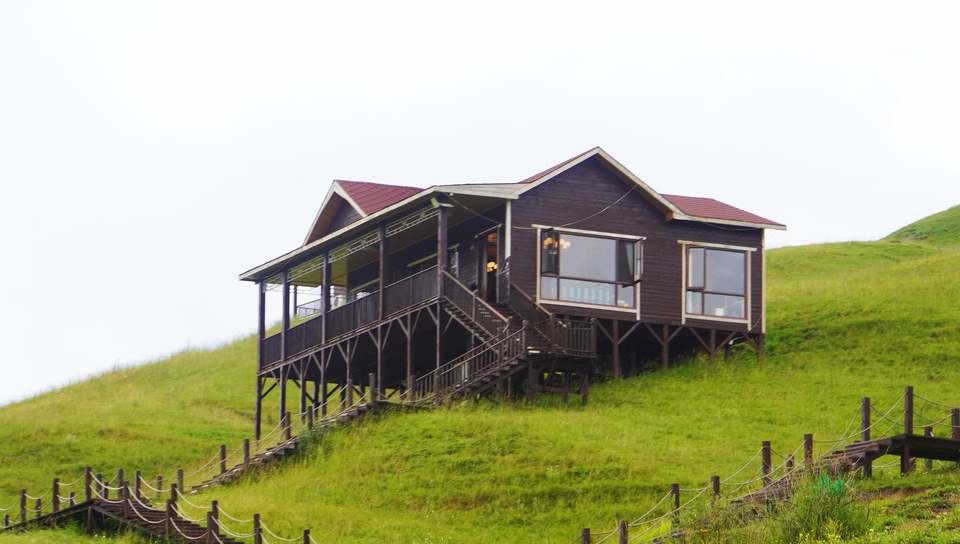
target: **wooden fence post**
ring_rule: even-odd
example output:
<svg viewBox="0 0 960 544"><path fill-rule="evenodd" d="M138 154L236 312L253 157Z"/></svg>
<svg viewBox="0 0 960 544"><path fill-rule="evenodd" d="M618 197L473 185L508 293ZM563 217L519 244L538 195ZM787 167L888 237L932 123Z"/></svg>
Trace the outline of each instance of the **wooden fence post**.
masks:
<svg viewBox="0 0 960 544"><path fill-rule="evenodd" d="M75 492L71 491L69 494L68 499L68 503L70 507L72 507L76 505L76 501Z"/></svg>
<svg viewBox="0 0 960 544"><path fill-rule="evenodd" d="M184 488L184 475L182 467L181 469L178 469L177 474L177 487L180 492L183 492ZM172 488L172 483L171 486Z"/></svg>
<svg viewBox="0 0 960 544"><path fill-rule="evenodd" d="M36 510L35 508L36 515L35 520L39 520L42 514L42 499L38 498L37 497L35 504Z"/></svg>
<svg viewBox="0 0 960 544"><path fill-rule="evenodd" d="M124 480L124 471L122 468L118 470L116 479L117 483L117 488L122 488ZM118 495L121 500L123 499L121 491L118 491Z"/></svg>
<svg viewBox="0 0 960 544"><path fill-rule="evenodd" d="M866 442L871 440L871 402L869 397L863 397L861 407L861 441ZM862 477L872 477L872 461L864 461L862 468Z"/></svg>
<svg viewBox="0 0 960 544"><path fill-rule="evenodd" d="M250 439L244 439L243 448L243 462L245 471L249 469L250 459Z"/></svg>
<svg viewBox="0 0 960 544"><path fill-rule="evenodd" d="M171 498L166 501L165 518L165 536L168 542L171 538L172 534L172 519L174 516L173 509L174 511L174 502ZM173 486L171 486L171 490L173 490Z"/></svg>
<svg viewBox="0 0 960 544"><path fill-rule="evenodd" d="M52 507L52 512L59 512L59 478L54 478L52 488L52 497L51 501Z"/></svg>
<svg viewBox="0 0 960 544"><path fill-rule="evenodd" d="M303 544L311 544L310 539L310 531L309 529L305 529L303 533Z"/></svg>
<svg viewBox="0 0 960 544"><path fill-rule="evenodd" d="M226 471L226 447L223 443L219 448L220 466L220 475L224 474Z"/></svg>
<svg viewBox="0 0 960 544"><path fill-rule="evenodd" d="M953 440L960 440L960 409L954 408L951 411L951 436Z"/></svg>
<svg viewBox="0 0 960 544"><path fill-rule="evenodd" d="M96 477L96 487L97 495L104 499L108 499L109 495L109 492L104 482L101 474L97 472Z"/></svg>
<svg viewBox="0 0 960 544"><path fill-rule="evenodd" d="M771 452L770 441L762 441L762 473L763 475L762 480L764 487L769 486L771 482L770 474L772 469Z"/></svg>
<svg viewBox="0 0 960 544"><path fill-rule="evenodd" d="M178 497L178 492L179 486L175 483L171 483L170 488L170 501L175 505L177 501Z"/></svg>
<svg viewBox="0 0 960 544"><path fill-rule="evenodd" d="M84 498L85 502L92 500L92 468L88 466L85 467L84 484Z"/></svg>
<svg viewBox="0 0 960 544"><path fill-rule="evenodd" d="M94 508L87 508L86 523L87 521L87 532L88 536L92 536L94 533L94 518L93 516L94 512Z"/></svg>
<svg viewBox="0 0 960 544"><path fill-rule="evenodd" d="M627 524L626 520L621 520L619 524L619 544L628 544L629 541L628 536L628 531Z"/></svg>
<svg viewBox="0 0 960 544"><path fill-rule="evenodd" d="M121 484L121 489L119 493L121 502L123 500L123 506L124 516L128 518L132 516L132 505L130 499L130 495L129 482L123 481Z"/></svg>
<svg viewBox="0 0 960 544"><path fill-rule="evenodd" d="M924 426L924 437L933 437L933 426ZM931 470L933 468L932 459L928 458L924 461L924 465L927 470Z"/></svg>
<svg viewBox="0 0 960 544"><path fill-rule="evenodd" d="M312 432L314 427L314 407L308 407L307 412L307 424L308 430Z"/></svg>
<svg viewBox="0 0 960 544"><path fill-rule="evenodd" d="M290 441L292 434L292 425L291 414L288 410L284 415L285 421L285 439Z"/></svg>
<svg viewBox="0 0 960 544"><path fill-rule="evenodd" d="M9 519L9 514L5 514L3 520L3 528L7 528L10 526Z"/></svg>
<svg viewBox="0 0 960 544"><path fill-rule="evenodd" d="M27 498L26 489L21 490L20 502L21 514L20 519L21 517L21 523L26 523L27 519L27 513L26 508Z"/></svg>
<svg viewBox="0 0 960 544"><path fill-rule="evenodd" d="M590 529L588 528L583 528L581 534L581 544L590 544Z"/></svg>
<svg viewBox="0 0 960 544"><path fill-rule="evenodd" d="M262 535L262 531L260 521L260 514L256 512L253 516L253 524L254 544L263 544Z"/></svg>
<svg viewBox="0 0 960 544"><path fill-rule="evenodd" d="M214 527L213 512L208 511L206 518L206 544L215 544L214 539Z"/></svg>
<svg viewBox="0 0 960 544"><path fill-rule="evenodd" d="M368 401L371 405L377 398L377 387L376 380L377 382L377 377L375 373L369 373L368 377L369 383L369 397Z"/></svg>
<svg viewBox="0 0 960 544"><path fill-rule="evenodd" d="M712 495L711 502L712 507L720 495L720 486L721 484L719 476L711 476Z"/></svg>
<svg viewBox="0 0 960 544"><path fill-rule="evenodd" d="M141 498L141 489L142 475L140 470L135 470L134 491L135 499L140 500Z"/></svg>
<svg viewBox="0 0 960 544"><path fill-rule="evenodd" d="M680 487L678 483L675 483L670 485L670 493L673 498L673 520L674 530L679 524L680 493Z"/></svg>
<svg viewBox="0 0 960 544"><path fill-rule="evenodd" d="M904 434L908 435L913 434L914 399L913 386L905 386L904 429Z"/></svg>
<svg viewBox="0 0 960 544"><path fill-rule="evenodd" d="M813 460L813 434L804 434L804 464L807 469L811 468Z"/></svg>

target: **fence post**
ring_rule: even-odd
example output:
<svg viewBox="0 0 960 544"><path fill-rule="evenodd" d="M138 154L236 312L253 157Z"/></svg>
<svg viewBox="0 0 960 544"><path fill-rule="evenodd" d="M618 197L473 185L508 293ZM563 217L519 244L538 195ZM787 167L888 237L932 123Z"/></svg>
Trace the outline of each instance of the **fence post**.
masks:
<svg viewBox="0 0 960 544"><path fill-rule="evenodd" d="M88 501L92 500L92 468L90 466L85 467L84 484L84 500Z"/></svg>
<svg viewBox="0 0 960 544"><path fill-rule="evenodd" d="M590 529L588 528L583 528L581 534L581 544L590 544Z"/></svg>
<svg viewBox="0 0 960 544"><path fill-rule="evenodd" d="M214 530L214 525L213 512L208 511L206 518L206 544L214 544L214 536L213 538Z"/></svg>
<svg viewBox="0 0 960 544"><path fill-rule="evenodd" d="M69 494L68 499L68 503L70 507L72 507L76 505L76 501L75 492L71 491Z"/></svg>
<svg viewBox="0 0 960 544"><path fill-rule="evenodd" d="M37 497L35 504L36 510L35 508L36 515L35 520L39 520L42 514L42 499L38 498Z"/></svg>
<svg viewBox="0 0 960 544"><path fill-rule="evenodd" d="M171 498L166 501L165 518L165 536L168 542L171 538L172 526L171 528L173 514L174 502ZM170 487L173 489L173 486Z"/></svg>
<svg viewBox="0 0 960 544"><path fill-rule="evenodd" d="M140 470L136 470L135 473L134 487L135 491L135 498L140 501L141 498L141 488L142 476Z"/></svg>
<svg viewBox="0 0 960 544"><path fill-rule="evenodd" d="M116 482L117 480L117 487L122 489L124 480L124 469L120 468L117 473ZM122 494L122 490L117 492L120 500L123 500Z"/></svg>
<svg viewBox="0 0 960 544"><path fill-rule="evenodd" d="M7 514L5 514L3 520L3 528L7 528L10 526L9 519L9 515Z"/></svg>
<svg viewBox="0 0 960 544"><path fill-rule="evenodd" d="M871 440L871 402L869 397L862 397L861 414L861 441L866 442ZM864 460L862 468L862 477L872 477L872 461L868 461Z"/></svg>
<svg viewBox="0 0 960 544"><path fill-rule="evenodd" d="M762 472L763 476L762 479L764 487L769 486L771 482L770 475L772 466L770 441L762 441Z"/></svg>
<svg viewBox="0 0 960 544"><path fill-rule="evenodd" d="M308 407L307 412L307 423L308 431L313 431L314 423L314 407Z"/></svg>
<svg viewBox="0 0 960 544"><path fill-rule="evenodd" d="M213 519L217 521L218 523L219 517L219 509L218 502L217 500L213 500L212 502L211 500L211 512L213 516Z"/></svg>
<svg viewBox="0 0 960 544"><path fill-rule="evenodd" d="M59 512L59 478L54 478L52 488L52 512Z"/></svg>
<svg viewBox="0 0 960 544"><path fill-rule="evenodd" d="M179 486L175 483L171 483L170 488L170 501L175 505L177 501L178 497L178 492Z"/></svg>
<svg viewBox="0 0 960 544"><path fill-rule="evenodd" d="M933 426L924 426L924 437L933 437ZM924 461L924 465L927 470L931 470L933 468L932 459L928 458Z"/></svg>
<svg viewBox="0 0 960 544"><path fill-rule="evenodd" d="M951 411L951 436L953 440L960 440L960 409L954 408Z"/></svg>
<svg viewBox="0 0 960 544"><path fill-rule="evenodd" d="M183 492L184 488L184 477L183 470L182 468L177 470L177 485L180 492Z"/></svg>
<svg viewBox="0 0 960 544"><path fill-rule="evenodd" d="M21 514L20 519L21 517L21 523L26 523L27 519L26 505L27 501L26 489L21 490L20 502Z"/></svg>
<svg viewBox="0 0 960 544"><path fill-rule="evenodd" d="M260 521L260 514L256 512L253 516L253 524L254 544L263 544L262 537L262 531Z"/></svg>
<svg viewBox="0 0 960 544"><path fill-rule="evenodd" d="M712 507L720 495L720 486L721 484L719 476L711 476L712 495L711 502Z"/></svg>
<svg viewBox="0 0 960 544"><path fill-rule="evenodd" d="M369 403L371 404L377 399L376 384L376 373L369 373L368 380L369 378Z"/></svg>
<svg viewBox="0 0 960 544"><path fill-rule="evenodd" d="M243 462L245 471L249 469L250 459L250 439L244 439L243 448Z"/></svg>
<svg viewBox="0 0 960 544"><path fill-rule="evenodd" d="M673 498L673 525L674 525L673 529L676 529L676 526L679 525L680 492L680 487L678 483L675 483L670 485L670 493Z"/></svg>
<svg viewBox="0 0 960 544"><path fill-rule="evenodd" d="M619 524L619 544L628 544L628 531L627 524L626 520L621 520Z"/></svg>
<svg viewBox="0 0 960 544"><path fill-rule="evenodd" d="M310 541L310 531L309 529L305 529L303 533L303 544L311 544Z"/></svg>
<svg viewBox="0 0 960 544"><path fill-rule="evenodd" d="M908 435L913 434L914 399L913 386L905 386L904 429L904 434Z"/></svg>
<svg viewBox="0 0 960 544"><path fill-rule="evenodd" d="M124 517L128 518L132 517L132 505L130 499L130 495L129 482L125 481L121 482L120 499L123 504Z"/></svg>
<svg viewBox="0 0 960 544"><path fill-rule="evenodd" d="M807 469L811 468L813 460L813 434L804 434L804 464Z"/></svg>
<svg viewBox="0 0 960 544"><path fill-rule="evenodd" d="M97 472L96 477L96 489L97 493L100 497L104 499L108 499L109 495L109 491L107 490L101 474Z"/></svg>
<svg viewBox="0 0 960 544"><path fill-rule="evenodd" d="M291 428L292 424L291 419L291 413L288 411L284 413L284 433L286 441L291 439Z"/></svg>
<svg viewBox="0 0 960 544"><path fill-rule="evenodd" d="M220 464L220 475L224 474L226 471L226 446L222 443L219 450Z"/></svg>

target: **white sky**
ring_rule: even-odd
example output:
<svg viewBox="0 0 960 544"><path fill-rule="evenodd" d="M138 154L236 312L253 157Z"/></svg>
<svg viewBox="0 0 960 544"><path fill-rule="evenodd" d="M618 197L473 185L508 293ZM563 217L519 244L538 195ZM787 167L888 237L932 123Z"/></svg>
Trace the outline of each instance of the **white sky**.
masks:
<svg viewBox="0 0 960 544"><path fill-rule="evenodd" d="M299 245L333 178L421 186L475 182L515 182L599 144L659 192L718 199L788 225L789 232L768 232L768 246L877 239L910 222L960 203L960 3L720 2L550 2L169 2L3 2L0 7L0 230L2 234L0 404L122 364L148 361L186 348L215 345L256 330L256 291L236 275Z"/></svg>

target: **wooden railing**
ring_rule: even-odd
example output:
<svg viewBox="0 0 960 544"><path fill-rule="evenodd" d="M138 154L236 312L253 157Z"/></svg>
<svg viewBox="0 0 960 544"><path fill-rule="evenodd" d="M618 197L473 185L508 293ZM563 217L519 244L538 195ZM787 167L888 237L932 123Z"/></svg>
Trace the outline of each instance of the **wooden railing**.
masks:
<svg viewBox="0 0 960 544"><path fill-rule="evenodd" d="M516 285L511 284L510 307L524 318L527 327L533 328L532 334L528 335L528 341L531 346L542 347L554 353L586 357L596 357L596 325L594 320L580 321L560 319L540 305Z"/></svg>
<svg viewBox="0 0 960 544"><path fill-rule="evenodd" d="M297 305L295 313L297 317L307 317L322 313L322 305L323 299L322 297L315 300Z"/></svg>
<svg viewBox="0 0 960 544"><path fill-rule="evenodd" d="M327 326L328 338L335 338L371 324L379 319L379 312L378 297L374 293L330 311L327 315Z"/></svg>
<svg viewBox="0 0 960 544"><path fill-rule="evenodd" d="M265 368L280 361L281 357L281 336L279 333L264 339L261 343L261 348L260 369Z"/></svg>
<svg viewBox="0 0 960 544"><path fill-rule="evenodd" d="M486 302L476 296L474 292L469 289L449 272L443 271L443 297L492 336L497 336L500 332L509 329L509 319L501 314Z"/></svg>
<svg viewBox="0 0 960 544"><path fill-rule="evenodd" d="M309 320L288 329L286 337L286 353L288 357L318 346L322 344L322 319L319 315Z"/></svg>
<svg viewBox="0 0 960 544"><path fill-rule="evenodd" d="M416 380L415 393L417 400L433 399L435 403L444 401L457 391L473 383L526 353L525 330L522 329L510 334L504 330L494 338L443 365L439 369Z"/></svg>
<svg viewBox="0 0 960 544"><path fill-rule="evenodd" d="M431 300L437 296L437 267L432 267L387 286L384 292L384 317L389 316Z"/></svg>

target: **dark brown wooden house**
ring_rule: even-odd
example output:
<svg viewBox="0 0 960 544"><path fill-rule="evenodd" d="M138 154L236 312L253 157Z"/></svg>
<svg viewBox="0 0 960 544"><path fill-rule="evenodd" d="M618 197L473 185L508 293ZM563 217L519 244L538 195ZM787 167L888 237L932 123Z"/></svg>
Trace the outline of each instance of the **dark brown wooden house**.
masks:
<svg viewBox="0 0 960 544"><path fill-rule="evenodd" d="M257 417L258 436L262 399L277 387L281 413L286 411L288 382L298 387L301 414L311 406L325 412L331 399L352 405L355 395L391 396L408 401L441 401L452 396L477 395L493 387L506 392L546 390L586 395L590 376L599 372L615 376L638 371L646 361L657 360L665 367L673 355L695 347L704 349L713 357L721 347L745 341L760 353L765 329L764 229L785 229L783 225L712 199L659 194L598 147L520 182L436 186L426 189L335 180L301 247L241 274L240 279L257 283L260 293ZM284 318L278 333L266 337L264 303L268 291L280 291ZM301 321L291 327L291 315Z"/></svg>

